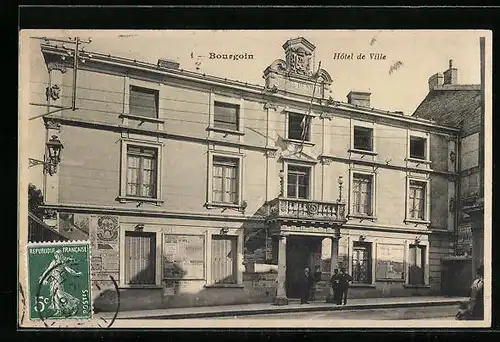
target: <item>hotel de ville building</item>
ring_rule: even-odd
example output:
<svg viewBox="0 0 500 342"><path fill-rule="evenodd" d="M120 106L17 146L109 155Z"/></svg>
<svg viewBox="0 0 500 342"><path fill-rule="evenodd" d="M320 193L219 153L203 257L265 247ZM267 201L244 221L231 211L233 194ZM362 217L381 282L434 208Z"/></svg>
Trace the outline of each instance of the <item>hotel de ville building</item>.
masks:
<svg viewBox="0 0 500 342"><path fill-rule="evenodd" d="M321 279L314 294L317 301L329 298L329 277L335 268L345 268L353 278L349 297L379 297L441 294L441 259L452 255L456 216L449 206L456 196L456 164L449 156L456 152L458 129L434 121L372 107L369 92L355 91L329 97L334 75L312 64L315 45L301 37L284 42L282 55L269 62L260 85L182 70L180 64L163 58L152 64L99 53L82 52L75 86L73 77L74 51L53 42L41 42L39 52L48 71L42 100L53 113L44 116L47 140L55 136L64 146L56 172L44 175L44 208L50 213L45 222L70 239L91 240L94 307L99 310L114 310L116 303L113 278L120 289L120 310L266 302L285 305L299 297L298 281L305 267L322 270Z"/></svg>

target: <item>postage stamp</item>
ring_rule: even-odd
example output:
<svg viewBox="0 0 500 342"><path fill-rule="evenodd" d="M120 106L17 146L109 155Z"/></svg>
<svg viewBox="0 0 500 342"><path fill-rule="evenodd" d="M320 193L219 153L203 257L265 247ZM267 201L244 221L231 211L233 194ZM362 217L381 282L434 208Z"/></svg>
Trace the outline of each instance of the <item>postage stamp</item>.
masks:
<svg viewBox="0 0 500 342"><path fill-rule="evenodd" d="M29 306L29 315L31 320L46 319L92 319L90 264L90 249L89 242L81 241L41 243L28 244L28 248Z"/></svg>

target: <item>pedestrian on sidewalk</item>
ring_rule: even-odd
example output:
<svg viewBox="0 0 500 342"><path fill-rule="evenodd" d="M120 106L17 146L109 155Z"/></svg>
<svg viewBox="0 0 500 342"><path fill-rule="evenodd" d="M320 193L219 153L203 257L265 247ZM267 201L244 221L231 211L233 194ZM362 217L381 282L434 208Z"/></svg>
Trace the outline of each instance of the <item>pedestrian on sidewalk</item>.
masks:
<svg viewBox="0 0 500 342"><path fill-rule="evenodd" d="M332 286L334 302L335 304L340 305L341 303L341 298L342 292L340 287L340 283L341 277L338 269L334 269L334 273L331 278L330 281L331 286Z"/></svg>
<svg viewBox="0 0 500 342"><path fill-rule="evenodd" d="M480 266L476 272L477 275L471 286L470 307L470 313L471 319L476 320L484 320L484 278L483 280L484 272L484 267Z"/></svg>
<svg viewBox="0 0 500 342"><path fill-rule="evenodd" d="M346 305L349 286L349 283L352 282L353 278L346 272L345 268L341 268L340 279L340 293L341 291L340 298L340 304Z"/></svg>
<svg viewBox="0 0 500 342"><path fill-rule="evenodd" d="M301 278L300 286L301 300L301 304L307 304L309 303L309 299L311 288L313 284L314 279L310 272L309 268L304 268L304 273Z"/></svg>

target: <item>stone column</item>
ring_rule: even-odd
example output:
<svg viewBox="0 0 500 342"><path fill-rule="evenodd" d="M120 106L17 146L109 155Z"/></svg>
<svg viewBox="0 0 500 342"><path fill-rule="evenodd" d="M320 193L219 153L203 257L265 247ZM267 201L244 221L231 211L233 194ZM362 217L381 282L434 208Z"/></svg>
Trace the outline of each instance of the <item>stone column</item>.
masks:
<svg viewBox="0 0 500 342"><path fill-rule="evenodd" d="M330 274L330 278L334 273L334 269L336 269L338 264L338 248L339 238L340 237L336 236L331 238L332 242L331 243L331 253ZM329 294L326 300L327 303L334 303L334 293L330 283L329 284Z"/></svg>
<svg viewBox="0 0 500 342"><path fill-rule="evenodd" d="M286 279L286 247L287 237L279 235L278 240L278 268L277 285L277 289L276 296L274 299L274 305L288 305L288 299L286 295L285 283Z"/></svg>

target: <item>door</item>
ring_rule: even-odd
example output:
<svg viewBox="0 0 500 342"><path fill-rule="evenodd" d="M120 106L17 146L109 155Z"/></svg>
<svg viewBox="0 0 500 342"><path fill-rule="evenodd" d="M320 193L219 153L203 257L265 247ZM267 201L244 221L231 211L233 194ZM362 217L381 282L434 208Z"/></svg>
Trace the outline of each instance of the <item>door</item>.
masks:
<svg viewBox="0 0 500 342"><path fill-rule="evenodd" d="M300 298L300 281L304 273L304 268L310 267L309 263L310 259L310 253L306 238L300 237L287 237L287 254L286 259L287 263L286 274L286 289L288 298Z"/></svg>

